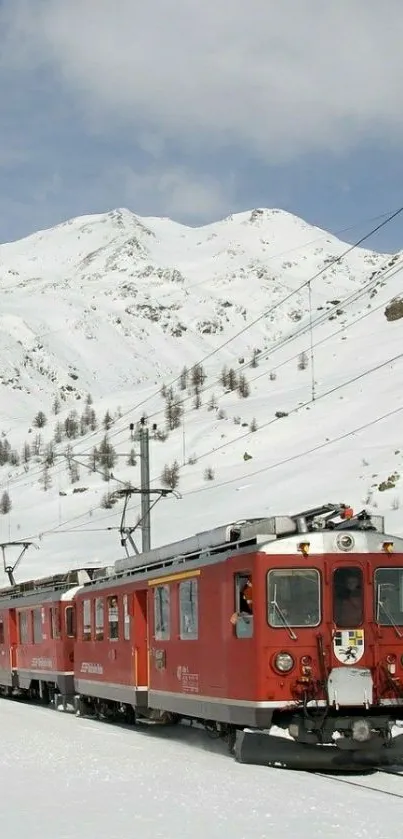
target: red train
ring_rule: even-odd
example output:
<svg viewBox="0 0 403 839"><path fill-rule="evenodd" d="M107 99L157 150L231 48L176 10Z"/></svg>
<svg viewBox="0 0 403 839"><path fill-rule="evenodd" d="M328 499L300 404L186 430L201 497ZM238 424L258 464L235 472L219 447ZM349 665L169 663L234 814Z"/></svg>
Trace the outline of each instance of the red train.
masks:
<svg viewBox="0 0 403 839"><path fill-rule="evenodd" d="M227 738L238 761L304 768L355 768L403 762L403 735L392 737L392 726L403 717L403 539L385 536L382 517L369 516L365 511L356 515L348 506L330 504L296 515L235 522L115 563L114 567L65 574L0 590L0 686L4 696L26 695L85 713L118 716L136 722L173 723L185 718L197 721ZM272 726L283 729L283 736L268 734Z"/></svg>

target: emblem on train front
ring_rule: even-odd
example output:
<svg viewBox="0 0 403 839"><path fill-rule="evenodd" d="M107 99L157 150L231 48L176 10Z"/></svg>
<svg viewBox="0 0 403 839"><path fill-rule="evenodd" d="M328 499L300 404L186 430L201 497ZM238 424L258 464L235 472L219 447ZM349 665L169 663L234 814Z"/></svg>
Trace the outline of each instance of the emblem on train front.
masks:
<svg viewBox="0 0 403 839"><path fill-rule="evenodd" d="M335 632L333 639L333 648L335 656L339 662L348 665L356 664L362 657L364 653L364 630L358 629L354 630L339 630Z"/></svg>

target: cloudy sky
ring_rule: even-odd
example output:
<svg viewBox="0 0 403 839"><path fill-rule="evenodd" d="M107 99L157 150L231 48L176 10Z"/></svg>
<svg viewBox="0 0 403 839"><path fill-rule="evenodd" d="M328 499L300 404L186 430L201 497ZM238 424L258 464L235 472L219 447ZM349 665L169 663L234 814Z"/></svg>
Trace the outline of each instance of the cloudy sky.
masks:
<svg viewBox="0 0 403 839"><path fill-rule="evenodd" d="M0 0L0 241L6 241L73 216L125 206L142 215L165 215L190 224L202 224L255 206L284 208L336 233L350 227L342 236L351 242L372 227L371 219L403 205L403 0L241 0L84 0ZM403 216L370 242L377 249L403 249Z"/></svg>

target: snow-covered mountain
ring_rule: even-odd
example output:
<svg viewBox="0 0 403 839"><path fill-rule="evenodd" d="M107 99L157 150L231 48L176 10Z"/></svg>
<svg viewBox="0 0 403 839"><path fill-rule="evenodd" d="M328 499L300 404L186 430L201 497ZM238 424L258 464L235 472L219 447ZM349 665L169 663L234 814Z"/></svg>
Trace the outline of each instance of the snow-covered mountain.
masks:
<svg viewBox="0 0 403 839"><path fill-rule="evenodd" d="M255 209L198 229L184 227L167 219L141 218L124 209L101 215L77 218L17 242L0 246L0 431L0 499L6 491L12 502L11 512L0 514L0 542L33 538L40 551L31 550L18 572L20 579L90 563L108 564L122 555L118 532L121 504L105 509L105 494L122 484L104 479L102 466L93 473L90 454L105 436L104 415L112 416L107 435L118 456L112 470L117 479L139 485L139 466L126 463L133 447L128 424L137 422L143 412L164 432L166 402L160 390L202 359L205 379L197 396L189 380L174 383L175 398L183 402L184 413L178 428L150 442L153 486L160 486L163 467L179 461L181 499L168 498L156 506L152 522L153 546L235 518L278 512L289 512L332 500L377 507L387 518L389 529L403 534L402 491L403 319L385 314L385 308L402 293L403 253L393 256L356 248L336 263L349 247L329 234L279 210ZM224 365L246 381L247 398L221 384ZM40 429L33 424L38 412L43 412L47 422ZM64 455L68 444L75 459L69 467ZM75 418L82 427L78 437L71 434ZM131 520L136 521L138 505L132 505Z"/></svg>

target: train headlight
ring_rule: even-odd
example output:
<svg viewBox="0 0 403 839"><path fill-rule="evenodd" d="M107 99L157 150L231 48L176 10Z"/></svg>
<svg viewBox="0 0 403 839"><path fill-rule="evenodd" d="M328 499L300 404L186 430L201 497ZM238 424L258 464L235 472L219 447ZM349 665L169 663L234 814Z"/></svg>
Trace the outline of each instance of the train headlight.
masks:
<svg viewBox="0 0 403 839"><path fill-rule="evenodd" d="M337 535L336 542L337 546L340 550L345 551L349 551L353 548L355 543L353 538L350 534L346 533Z"/></svg>
<svg viewBox="0 0 403 839"><path fill-rule="evenodd" d="M274 664L277 670L282 673L287 673L293 668L294 664L294 659L289 653L285 652L281 652L276 655L274 660Z"/></svg>
<svg viewBox="0 0 403 839"><path fill-rule="evenodd" d="M371 734L371 730L369 722L365 719L358 719L353 722L352 729L352 737L355 741L360 742L364 742L370 739Z"/></svg>

